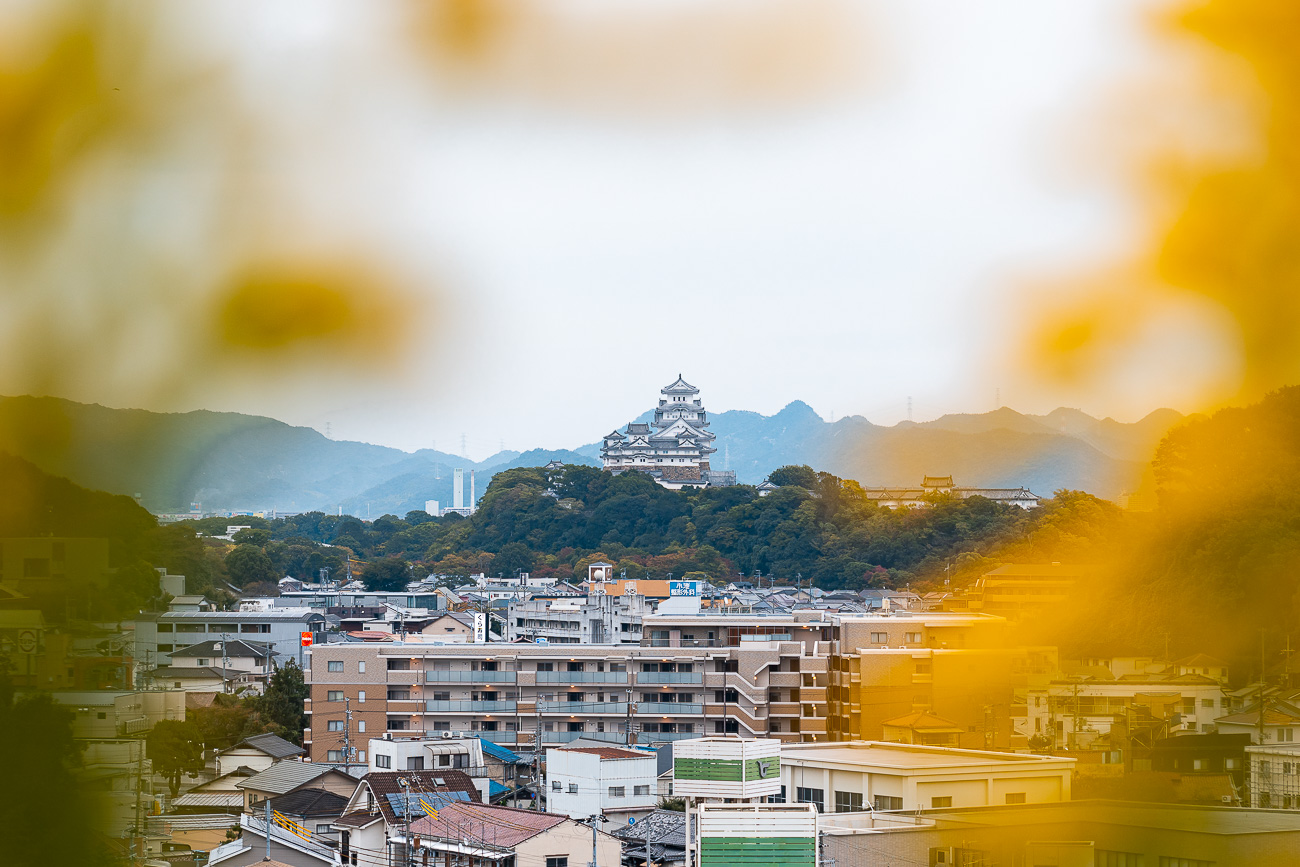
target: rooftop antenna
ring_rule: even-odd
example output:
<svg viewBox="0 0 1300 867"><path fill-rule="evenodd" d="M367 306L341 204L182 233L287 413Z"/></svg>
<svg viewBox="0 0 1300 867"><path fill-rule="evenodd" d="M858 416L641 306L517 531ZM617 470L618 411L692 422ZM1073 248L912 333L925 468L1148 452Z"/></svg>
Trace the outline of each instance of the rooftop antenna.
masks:
<svg viewBox="0 0 1300 867"><path fill-rule="evenodd" d="M325 434L327 439L331 438L331 424L328 420L326 423L326 429Z"/></svg>
<svg viewBox="0 0 1300 867"><path fill-rule="evenodd" d="M1002 404L1000 394L1000 387L995 389L995 409L1001 408Z"/></svg>
<svg viewBox="0 0 1300 867"><path fill-rule="evenodd" d="M466 436L463 432L460 437L461 443L461 447L462 457L468 458L467 453L467 440Z"/></svg>
<svg viewBox="0 0 1300 867"><path fill-rule="evenodd" d="M912 397L909 395L907 399L907 420L912 421L913 414L912 403Z"/></svg>

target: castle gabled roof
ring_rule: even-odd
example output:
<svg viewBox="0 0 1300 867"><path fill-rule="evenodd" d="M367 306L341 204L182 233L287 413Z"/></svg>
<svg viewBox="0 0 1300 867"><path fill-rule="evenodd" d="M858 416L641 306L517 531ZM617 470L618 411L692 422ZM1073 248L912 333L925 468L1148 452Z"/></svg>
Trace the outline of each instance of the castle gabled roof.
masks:
<svg viewBox="0 0 1300 867"><path fill-rule="evenodd" d="M626 431L627 434L647 434L651 433L651 426L647 423L637 423L633 422L628 424Z"/></svg>
<svg viewBox="0 0 1300 867"><path fill-rule="evenodd" d="M661 393L668 394L699 394L699 389L685 382L680 372L678 378L671 384L661 389Z"/></svg>

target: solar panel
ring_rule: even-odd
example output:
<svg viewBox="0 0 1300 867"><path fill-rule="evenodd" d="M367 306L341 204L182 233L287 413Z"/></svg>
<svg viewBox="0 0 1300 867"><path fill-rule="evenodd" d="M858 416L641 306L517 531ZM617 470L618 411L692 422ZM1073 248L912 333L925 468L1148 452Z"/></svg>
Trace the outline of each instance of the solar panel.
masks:
<svg viewBox="0 0 1300 867"><path fill-rule="evenodd" d="M413 818L424 816L424 811L419 802L422 798L435 809L442 809L448 802L455 801L469 802L468 794L462 791L440 792L433 793L414 791L409 793L387 793L386 797L395 813L403 818L409 812Z"/></svg>

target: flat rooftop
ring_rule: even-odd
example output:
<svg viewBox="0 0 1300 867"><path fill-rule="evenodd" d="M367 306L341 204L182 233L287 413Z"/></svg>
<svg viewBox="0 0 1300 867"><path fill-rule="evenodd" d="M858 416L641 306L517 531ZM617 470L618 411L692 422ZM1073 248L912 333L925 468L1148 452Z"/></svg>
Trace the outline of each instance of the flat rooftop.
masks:
<svg viewBox="0 0 1300 867"><path fill-rule="evenodd" d="M972 750L870 741L859 741L822 744L792 744L783 746L781 755L783 763L858 765L903 770L945 769L996 764L1033 764L1038 765L1073 764L1073 759L1042 755Z"/></svg>
<svg viewBox="0 0 1300 867"><path fill-rule="evenodd" d="M981 808L927 811L927 817L943 822L952 821L970 825L1013 826L1070 822L1092 822L1105 824L1218 835L1233 835L1280 832L1300 832L1300 813L1293 811L1100 800L1082 800L1036 805L997 806Z"/></svg>

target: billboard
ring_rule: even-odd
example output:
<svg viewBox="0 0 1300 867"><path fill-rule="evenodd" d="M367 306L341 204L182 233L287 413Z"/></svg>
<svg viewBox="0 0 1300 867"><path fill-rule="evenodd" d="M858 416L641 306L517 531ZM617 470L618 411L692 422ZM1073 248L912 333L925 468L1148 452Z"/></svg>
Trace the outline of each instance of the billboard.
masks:
<svg viewBox="0 0 1300 867"><path fill-rule="evenodd" d="M699 584L695 581L669 581L669 596L672 597L678 596L683 597L699 597Z"/></svg>
<svg viewBox="0 0 1300 867"><path fill-rule="evenodd" d="M487 639L486 613L476 612L473 615L473 639L474 643L485 643Z"/></svg>

